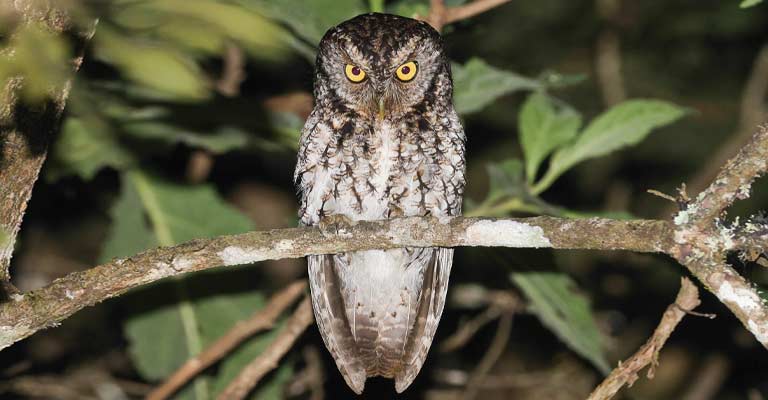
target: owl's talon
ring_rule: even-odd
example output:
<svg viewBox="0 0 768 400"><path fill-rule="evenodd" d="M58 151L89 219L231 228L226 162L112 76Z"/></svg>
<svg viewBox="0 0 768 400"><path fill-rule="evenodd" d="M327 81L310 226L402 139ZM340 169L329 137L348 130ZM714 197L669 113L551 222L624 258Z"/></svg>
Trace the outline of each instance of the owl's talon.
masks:
<svg viewBox="0 0 768 400"><path fill-rule="evenodd" d="M317 225L324 237L344 235L344 234L349 232L351 228L356 224L353 220L346 216L341 214L334 214L322 218Z"/></svg>

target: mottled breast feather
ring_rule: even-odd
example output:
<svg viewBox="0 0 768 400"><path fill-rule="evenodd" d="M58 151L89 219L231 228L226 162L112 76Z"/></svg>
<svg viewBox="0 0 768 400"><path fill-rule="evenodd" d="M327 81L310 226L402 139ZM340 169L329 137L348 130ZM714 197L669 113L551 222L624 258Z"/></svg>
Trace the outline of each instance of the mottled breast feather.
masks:
<svg viewBox="0 0 768 400"><path fill-rule="evenodd" d="M385 14L366 14L347 21L329 30L321 42L316 66L315 89L315 106L303 129L295 174L300 200L299 218L302 224L311 226L330 216L341 215L353 220L375 220L406 216L427 216L446 217L460 215L465 181L465 135L452 103L452 85L450 70L439 34L424 22ZM308 269L313 306L318 326L324 341L349 386L357 393L362 393L367 376L382 376L395 379L396 391L401 392L411 384L423 365L444 307L453 254L452 248L405 248L390 250L377 250L308 257ZM396 81L392 74L395 68L405 61L416 61L419 68L417 77L408 83ZM357 85L344 78L343 69L349 63L364 69L370 77ZM384 107L383 117L373 113L374 106Z"/></svg>

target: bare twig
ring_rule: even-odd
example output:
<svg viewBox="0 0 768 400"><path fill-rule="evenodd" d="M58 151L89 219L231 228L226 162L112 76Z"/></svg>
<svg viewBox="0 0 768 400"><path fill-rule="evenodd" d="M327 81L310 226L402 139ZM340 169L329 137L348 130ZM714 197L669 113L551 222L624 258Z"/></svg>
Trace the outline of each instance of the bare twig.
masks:
<svg viewBox="0 0 768 400"><path fill-rule="evenodd" d="M446 7L443 0L430 0L430 10L429 15L424 19L438 31L441 31L445 25L469 18L499 6L511 0L477 0L461 6L453 7Z"/></svg>
<svg viewBox="0 0 768 400"><path fill-rule="evenodd" d="M752 181L768 169L768 127L761 127L746 146L742 148L734 158L728 161L714 180L697 198L675 217L677 228L675 235L676 247L671 254L690 270L702 283L724 303L764 347L768 348L768 308L754 287L725 262L726 253L734 248L742 239L733 240L731 232L719 223L719 218L727 207L736 200L748 198Z"/></svg>
<svg viewBox="0 0 768 400"><path fill-rule="evenodd" d="M674 303L668 306L658 326L651 337L636 353L613 370L610 374L589 396L587 400L601 400L610 399L625 385L631 386L638 378L638 373L646 366L650 365L647 376L650 380L654 377L655 367L658 363L658 354L668 338L682 319L687 314L682 310L692 310L700 304L698 290L694 284L686 278L682 278L680 290Z"/></svg>
<svg viewBox="0 0 768 400"><path fill-rule="evenodd" d="M442 352L452 352L466 345L482 327L495 320L502 314L502 310L497 307L487 307L485 310L467 322L461 324L455 333L442 342L440 343L439 350Z"/></svg>
<svg viewBox="0 0 768 400"><path fill-rule="evenodd" d="M187 181L192 184L196 184L204 182L209 176L214 164L214 155L209 151L205 149L196 149L191 152L187 163L186 174Z"/></svg>
<svg viewBox="0 0 768 400"><path fill-rule="evenodd" d="M490 322L495 320L505 313L513 313L519 311L521 304L520 299L509 291L497 290L485 292L485 301L488 305L485 310L467 322L460 324L456 332L441 343L438 349L442 352L450 352L460 348L467 344L481 328Z"/></svg>
<svg viewBox="0 0 768 400"><path fill-rule="evenodd" d="M244 68L245 62L245 57L242 50L236 45L231 43L226 45L223 57L223 72L221 78L217 81L216 86L218 92L227 97L234 97L240 94L240 85L245 79L245 72Z"/></svg>
<svg viewBox="0 0 768 400"><path fill-rule="evenodd" d="M305 297L276 339L255 359L244 368L239 374L225 389L218 397L219 400L237 400L245 398L249 392L253 390L264 375L276 367L279 361L290 349L298 338L310 325L313 321L313 315L309 297Z"/></svg>
<svg viewBox="0 0 768 400"><path fill-rule="evenodd" d="M463 395L463 400L473 400L477 395L484 380L503 353L506 347L510 337L514 312L508 311L501 315L495 336L492 341L483 357L470 376L466 389Z"/></svg>
<svg viewBox="0 0 768 400"><path fill-rule="evenodd" d="M52 326L83 308L119 295L130 289L168 277L220 266L247 264L265 260L302 257L311 254L330 254L347 251L409 247L501 246L506 247L538 247L627 250L643 252L665 252L673 245L671 225L663 221L622 221L596 218L575 220L547 217L514 219L470 218L459 217L441 221L431 217L419 217L377 221L360 222L340 230L335 234L324 233L317 227L276 229L208 239L198 239L176 246L149 250L125 259L116 259L101 266L67 275L38 290L17 297L13 300L0 304L0 350L44 328Z"/></svg>
<svg viewBox="0 0 768 400"><path fill-rule="evenodd" d="M230 330L202 352L187 361L160 386L154 390L147 396L146 400L161 400L169 397L198 374L215 363L238 346L245 340L259 332L273 327L277 319L282 313L287 308L302 294L307 284L303 280L290 285L273 296L264 308L256 312L247 320L239 322Z"/></svg>
<svg viewBox="0 0 768 400"><path fill-rule="evenodd" d="M294 376L293 380L287 387L285 393L287 397L292 398L309 393L309 400L324 400L324 385L325 376L323 368L323 363L318 348L312 345L304 347L302 352L304 361L306 365L304 369Z"/></svg>

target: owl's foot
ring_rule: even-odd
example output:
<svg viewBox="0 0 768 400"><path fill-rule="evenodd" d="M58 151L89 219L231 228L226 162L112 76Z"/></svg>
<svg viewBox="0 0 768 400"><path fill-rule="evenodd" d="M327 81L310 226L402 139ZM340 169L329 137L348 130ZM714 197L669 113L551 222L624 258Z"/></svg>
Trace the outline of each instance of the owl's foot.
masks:
<svg viewBox="0 0 768 400"><path fill-rule="evenodd" d="M322 218L317 225L324 237L335 236L342 236L349 233L350 229L357 223L345 215L339 214L333 214Z"/></svg>

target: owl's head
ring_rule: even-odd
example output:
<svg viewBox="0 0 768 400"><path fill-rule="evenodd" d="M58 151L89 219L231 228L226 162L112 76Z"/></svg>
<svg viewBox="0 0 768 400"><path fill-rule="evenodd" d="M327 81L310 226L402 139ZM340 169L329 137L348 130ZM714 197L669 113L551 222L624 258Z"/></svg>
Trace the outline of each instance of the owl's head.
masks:
<svg viewBox="0 0 768 400"><path fill-rule="evenodd" d="M444 53L441 35L425 22L388 14L371 13L358 16L330 29L324 36L320 43L316 66L315 96L318 102L330 102L353 110L365 117L385 119L395 118L425 102L451 101L451 89L450 68Z"/></svg>

